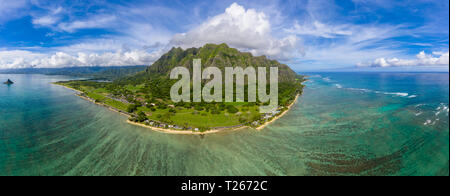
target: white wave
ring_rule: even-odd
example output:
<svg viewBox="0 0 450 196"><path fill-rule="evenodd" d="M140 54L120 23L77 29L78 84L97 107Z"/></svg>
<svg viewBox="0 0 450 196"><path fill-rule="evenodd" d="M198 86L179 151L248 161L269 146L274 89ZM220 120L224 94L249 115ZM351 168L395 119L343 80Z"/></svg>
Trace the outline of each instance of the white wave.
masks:
<svg viewBox="0 0 450 196"><path fill-rule="evenodd" d="M354 88L346 88L349 90L359 91L368 92L373 92L373 91L368 89Z"/></svg>
<svg viewBox="0 0 450 196"><path fill-rule="evenodd" d="M390 92L376 91L368 89L360 88L344 88L346 89L356 91L360 91L368 93L372 92L373 93L379 94L392 95L400 97L404 97L413 98L417 97L417 95L409 95L409 93L399 92ZM338 84L335 84L336 87L341 88L342 88L342 86ZM418 105L417 107L419 107Z"/></svg>
<svg viewBox="0 0 450 196"><path fill-rule="evenodd" d="M323 78L324 81L330 82L332 80L328 77Z"/></svg>
<svg viewBox="0 0 450 196"><path fill-rule="evenodd" d="M432 123L432 121L428 119L427 121L426 119L426 123L425 121L424 125L428 125Z"/></svg>
<svg viewBox="0 0 450 196"><path fill-rule="evenodd" d="M406 97L410 94L406 93L398 92L393 93L389 92L384 92L384 94L389 95L393 95L402 97Z"/></svg>
<svg viewBox="0 0 450 196"><path fill-rule="evenodd" d="M440 104L435 110L436 111L435 114L437 116L442 113L446 113L444 114L448 116L449 114L449 106L445 105L447 104L441 103Z"/></svg>
<svg viewBox="0 0 450 196"><path fill-rule="evenodd" d="M419 112L414 114L416 115L414 116L421 116L419 115L423 114L423 112Z"/></svg>
<svg viewBox="0 0 450 196"><path fill-rule="evenodd" d="M417 108L422 106L426 104L417 104L415 107Z"/></svg>

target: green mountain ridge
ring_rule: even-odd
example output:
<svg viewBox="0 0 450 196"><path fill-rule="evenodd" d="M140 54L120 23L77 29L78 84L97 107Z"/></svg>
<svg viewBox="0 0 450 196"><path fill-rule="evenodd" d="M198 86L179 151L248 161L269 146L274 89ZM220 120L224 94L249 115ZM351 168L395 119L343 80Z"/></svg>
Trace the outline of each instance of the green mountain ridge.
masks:
<svg viewBox="0 0 450 196"><path fill-rule="evenodd" d="M265 68L274 67L279 67L279 82L296 82L297 74L285 64L282 64L275 60L271 60L264 56L254 56L248 52L241 52L234 48L230 48L228 45L224 44L217 45L213 44L206 44L205 46L198 48L191 48L184 50L180 48L173 48L145 70L147 74L154 74L168 76L173 68L180 66L188 68L192 74L193 59L201 59L202 64L202 68L211 67L217 67L224 73L225 67L237 67L239 66L245 69L247 67L267 67Z"/></svg>

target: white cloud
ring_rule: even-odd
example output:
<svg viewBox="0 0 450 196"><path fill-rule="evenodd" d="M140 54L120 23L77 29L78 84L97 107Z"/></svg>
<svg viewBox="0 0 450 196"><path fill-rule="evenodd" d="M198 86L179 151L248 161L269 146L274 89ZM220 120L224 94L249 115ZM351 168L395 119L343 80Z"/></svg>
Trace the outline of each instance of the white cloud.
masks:
<svg viewBox="0 0 450 196"><path fill-rule="evenodd" d="M7 21L17 17L24 13L18 11L21 9L25 8L27 5L27 1L25 0L0 0L0 24Z"/></svg>
<svg viewBox="0 0 450 196"><path fill-rule="evenodd" d="M374 67L383 67L406 66L449 66L449 52L434 52L431 54L427 54L423 51L422 51L418 54L417 54L415 59L407 59L391 58L385 59L387 58L378 58L371 63L360 63L357 65L362 66L366 66L368 65Z"/></svg>
<svg viewBox="0 0 450 196"><path fill-rule="evenodd" d="M155 61L166 51L165 44L160 43L167 43L171 36L169 33L154 29L151 25L129 22L122 24L123 28L121 34L116 36L108 36L91 39L83 39L74 44L47 48L34 48L31 50L22 47L18 50L0 51L0 69L17 68L25 68L34 67L38 68L61 67L88 66L116 66L139 65L150 65ZM102 25L112 25L107 23L116 18L110 19L104 19L109 17L96 16L100 20L84 23L83 21L70 23L57 23L48 26L57 29L55 26L64 25L63 29L70 31L75 31L82 28L94 28ZM54 33L50 33L45 36L54 36ZM30 51L43 51L41 53Z"/></svg>
<svg viewBox="0 0 450 196"><path fill-rule="evenodd" d="M396 57L399 59L408 59L412 57L404 50L414 44L423 48L422 50L443 50L442 47L434 43L423 43L422 39L415 34L419 28L406 23L401 24L387 23L381 23L378 21L368 20L362 23L354 23L352 19L357 19L358 15L357 10L347 15L343 16L340 8L331 1L308 0L299 7L306 7L305 12L303 17L297 18L292 22L293 25L282 28L283 32L297 35L302 41L305 51L305 55L291 60L289 65L295 69L313 70L322 69L333 69L341 67L353 67L356 65L360 65L370 66L378 57ZM410 38L415 42L401 41L406 37ZM444 47L448 47L448 39L444 42ZM383 64L381 59L379 65Z"/></svg>
<svg viewBox="0 0 450 196"><path fill-rule="evenodd" d="M403 26L399 25L382 24L374 23L355 24L344 20L337 20L336 9L339 9L331 2L315 1L307 1L305 5L301 5L306 7L305 17L292 21L292 25L281 28L282 32L295 35L301 39L304 47L305 55L294 58L288 63L295 69L313 70L316 69L333 69L337 67L353 66L359 62L367 62L381 56L403 56L401 49L395 46L397 43L392 38L404 35L408 33Z"/></svg>
<svg viewBox="0 0 450 196"><path fill-rule="evenodd" d="M349 36L353 34L354 33L350 30L348 25L338 25L336 26L324 24L318 21L315 21L311 23L306 23L302 25L300 25L297 20L292 28L285 29L286 32L299 35L307 35L320 37L327 38L335 38L338 36Z"/></svg>
<svg viewBox="0 0 450 196"><path fill-rule="evenodd" d="M39 68L55 68L81 66L116 66L139 65L149 65L162 55L162 51L157 51L150 53L143 50L135 50L99 53L88 53L80 52L75 55L71 55L64 52L57 52L51 55L49 55L20 50L16 50L12 51L0 51L0 69L23 68L28 68L32 67Z"/></svg>
<svg viewBox="0 0 450 196"><path fill-rule="evenodd" d="M119 29L123 36L119 38L113 38L116 40L121 40L124 44L132 46L149 48L155 48L151 46L160 45L160 43L167 44L174 34L162 28L157 28L152 25L147 23L142 23L132 22L125 24L126 28Z"/></svg>
<svg viewBox="0 0 450 196"><path fill-rule="evenodd" d="M68 32L74 32L77 30L81 29L98 28L110 27L110 26L116 19L116 17L112 15L100 15L84 20L78 20L76 21L59 23L57 26L58 29L61 30Z"/></svg>
<svg viewBox="0 0 450 196"><path fill-rule="evenodd" d="M35 25L46 26L50 26L56 23L59 19L57 17L49 16L41 16L43 17L34 18L32 21L33 24Z"/></svg>
<svg viewBox="0 0 450 196"><path fill-rule="evenodd" d="M31 66L26 62L29 62L35 59L43 58L46 56L45 55L38 53L34 53L29 51L21 50L13 50L1 51L0 49L0 69L15 68L26 68Z"/></svg>
<svg viewBox="0 0 450 196"><path fill-rule="evenodd" d="M86 18L66 21L61 20L65 14L67 14L64 8L60 7L52 8L54 7L47 7L43 9L47 10L44 15L40 14L33 14L32 24L36 27L44 27L49 28L55 31L73 33L81 29L107 28L116 27L115 22L117 21L117 17L114 15L103 14L95 15Z"/></svg>
<svg viewBox="0 0 450 196"><path fill-rule="evenodd" d="M286 32L294 33L303 39L305 51L305 55L294 60L291 65L299 67L306 69L328 68L332 69L338 66L353 66L359 62L367 62L382 56L403 56L401 50L391 47L396 43L388 44L391 41L386 41L403 33L403 31L399 26L379 25L368 24L364 25L340 24L335 24L317 25L323 23L316 21L312 21L309 23L305 22L302 26L295 26L289 29L285 29Z"/></svg>
<svg viewBox="0 0 450 196"><path fill-rule="evenodd" d="M56 8L51 10L51 13L55 15L58 14L62 13L64 10L64 8L60 6L59 6Z"/></svg>
<svg viewBox="0 0 450 196"><path fill-rule="evenodd" d="M232 47L251 52L255 55L265 55L279 59L287 59L299 54L299 39L295 36L289 36L279 39L272 36L271 31L271 26L268 18L263 12L259 12L253 9L246 10L243 6L234 3L226 9L224 13L213 17L187 33L176 34L170 42L171 45L179 46L185 48L202 46L207 43L216 43L214 44L226 43Z"/></svg>
<svg viewBox="0 0 450 196"><path fill-rule="evenodd" d="M46 15L39 15L31 14L33 15L32 24L37 26L38 27L51 27L60 21L60 16L63 12L64 10L65 9L59 6L60 7L52 8L54 7L44 9L47 10Z"/></svg>
<svg viewBox="0 0 450 196"><path fill-rule="evenodd" d="M57 53L48 58L45 58L31 62L38 65L38 67L46 66L49 67L61 67L65 66L69 67L74 66L113 66L136 65L145 65L150 63L155 60L155 55L153 55L144 51L136 50L125 52L119 52L113 53L109 52L101 54L93 53L89 54L81 52L74 56L72 56L66 53L60 52Z"/></svg>
<svg viewBox="0 0 450 196"><path fill-rule="evenodd" d="M91 53L95 53L112 52L126 50L127 47L123 44L126 42L118 38L116 39L105 39L99 38L97 39L92 39L84 40L79 43L74 44L66 46L57 47L53 48L54 50L72 54L75 54L80 52Z"/></svg>

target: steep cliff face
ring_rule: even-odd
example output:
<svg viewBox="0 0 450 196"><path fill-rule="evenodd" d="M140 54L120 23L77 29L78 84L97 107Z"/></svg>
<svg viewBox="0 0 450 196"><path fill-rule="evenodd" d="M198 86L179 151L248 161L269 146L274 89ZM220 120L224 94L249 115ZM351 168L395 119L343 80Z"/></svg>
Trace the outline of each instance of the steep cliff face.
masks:
<svg viewBox="0 0 450 196"><path fill-rule="evenodd" d="M228 47L226 44L214 45L216 44L207 44L200 48L191 48L184 50L180 48L173 48L153 64L145 71L150 74L154 74L168 76L173 68L180 66L188 68L192 71L193 63L193 59L202 59L202 68L214 66L220 68L223 74L225 73L225 67L254 67L255 69L258 67L278 67L279 71L279 82L295 82L297 74L285 64L282 64L275 60L271 60L263 56L256 57L247 52L241 52L236 49Z"/></svg>

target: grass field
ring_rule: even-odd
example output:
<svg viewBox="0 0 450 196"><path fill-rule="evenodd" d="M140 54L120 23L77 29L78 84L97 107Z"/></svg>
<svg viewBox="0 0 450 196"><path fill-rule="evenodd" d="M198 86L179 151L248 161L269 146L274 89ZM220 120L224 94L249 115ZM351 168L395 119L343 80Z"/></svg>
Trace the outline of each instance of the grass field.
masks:
<svg viewBox="0 0 450 196"><path fill-rule="evenodd" d="M208 112L204 111L197 111L193 108L189 109L183 108L175 108L176 113L170 115L169 120L174 124L182 126L191 127L217 127L232 126L242 124L239 120L241 117L247 120L244 122L250 122L255 116L259 116L258 107L254 107L249 110L245 112L239 112L235 114L231 114L223 111L219 114L212 114ZM169 113L169 109L157 109L156 111L152 111L145 107L139 107L137 111L142 111L146 113L149 119L154 120L160 121L162 120L161 116L167 115ZM239 110L245 107L237 107Z"/></svg>

